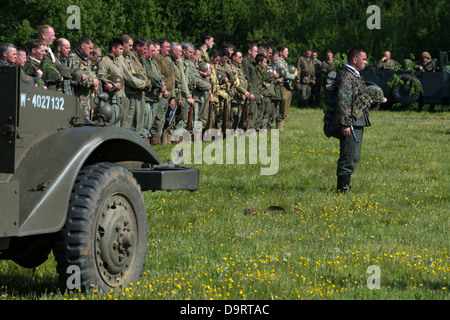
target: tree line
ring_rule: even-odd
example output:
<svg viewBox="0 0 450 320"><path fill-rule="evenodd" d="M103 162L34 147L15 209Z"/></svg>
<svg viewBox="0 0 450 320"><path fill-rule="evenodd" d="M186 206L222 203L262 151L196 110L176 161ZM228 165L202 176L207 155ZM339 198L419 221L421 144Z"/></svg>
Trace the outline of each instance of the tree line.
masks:
<svg viewBox="0 0 450 320"><path fill-rule="evenodd" d="M109 39L125 33L135 37L144 37L150 39L166 38L170 41L189 41L198 45L201 33L208 32L214 35L217 45L224 41L231 41L237 48L250 41L260 44L270 44L275 47L281 44L287 45L290 51L289 62L295 64L297 58L309 47L319 53L319 59L324 59L326 51L345 52L354 44L366 48L369 58L369 63L376 63L385 50L391 50L393 60L402 61L412 54L419 58L421 52L426 51L437 57L440 50L450 50L450 37L446 36L450 23L450 3L446 0L430 0L426 2L415 0L380 0L375 2L364 0L346 0L342 1L326 0L249 0L245 1L239 0L214 1L210 0L185 0L181 1L167 0L131 0L127 1L107 0L8 0L2 2L0 13L0 42L10 42L26 48L28 41L35 38L38 25L48 24L54 27L57 37L63 37L75 44L80 36L89 35L105 52ZM366 11L368 7L374 4L380 8L380 29L369 29L366 22L372 15ZM80 29L69 29L67 23L72 14L66 9L73 4L80 9Z"/></svg>

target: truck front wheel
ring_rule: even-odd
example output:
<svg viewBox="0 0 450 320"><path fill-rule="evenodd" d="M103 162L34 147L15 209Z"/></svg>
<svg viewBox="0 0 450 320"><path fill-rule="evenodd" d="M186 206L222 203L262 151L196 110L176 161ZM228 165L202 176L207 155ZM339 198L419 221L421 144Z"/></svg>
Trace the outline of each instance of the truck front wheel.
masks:
<svg viewBox="0 0 450 320"><path fill-rule="evenodd" d="M141 276L146 259L148 237L146 208L140 188L132 174L126 168L110 163L99 163L83 168L79 174L73 188L65 226L59 233L59 240L55 249L55 255L60 283L70 289L76 288L77 279L68 270L79 270L79 289L85 290L91 288L107 291L113 288L123 287L138 280Z"/></svg>

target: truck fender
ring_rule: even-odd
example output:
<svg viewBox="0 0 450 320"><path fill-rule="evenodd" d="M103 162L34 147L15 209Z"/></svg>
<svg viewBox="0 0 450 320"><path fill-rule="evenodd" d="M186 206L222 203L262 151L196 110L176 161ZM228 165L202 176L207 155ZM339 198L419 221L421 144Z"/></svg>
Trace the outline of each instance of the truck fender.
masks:
<svg viewBox="0 0 450 320"><path fill-rule="evenodd" d="M20 203L18 236L26 236L35 234L50 233L56 232L64 226L72 188L79 172L84 166L99 162L111 162L136 161L154 164L160 164L157 154L145 141L130 130L117 127L108 127L84 126L66 129L50 135L35 143L24 153L17 166L14 179L20 181L19 195Z"/></svg>

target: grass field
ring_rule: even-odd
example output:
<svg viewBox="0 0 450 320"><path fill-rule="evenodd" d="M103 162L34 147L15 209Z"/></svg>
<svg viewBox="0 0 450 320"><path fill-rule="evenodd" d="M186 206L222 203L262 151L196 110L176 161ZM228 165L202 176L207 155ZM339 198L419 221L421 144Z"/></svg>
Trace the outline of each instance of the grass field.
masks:
<svg viewBox="0 0 450 320"><path fill-rule="evenodd" d="M336 163L339 152L338 140L324 137L322 130L322 112L318 109L301 110L293 108L279 142L279 171L273 176L260 175L261 164L195 164L200 170L200 190L196 192L145 192L149 224L149 250L144 274L139 282L113 292L59 292L56 288L55 263L53 257L34 271L23 269L8 261L0 261L0 299L99 299L223 300L364 299L409 299L450 300L449 212L450 194L450 113L373 111L371 117L372 127L365 130L361 160L352 180L352 192L347 195L336 194ZM169 156L173 146L157 146L156 150L163 162ZM285 211L267 211L268 206L281 206Z"/></svg>

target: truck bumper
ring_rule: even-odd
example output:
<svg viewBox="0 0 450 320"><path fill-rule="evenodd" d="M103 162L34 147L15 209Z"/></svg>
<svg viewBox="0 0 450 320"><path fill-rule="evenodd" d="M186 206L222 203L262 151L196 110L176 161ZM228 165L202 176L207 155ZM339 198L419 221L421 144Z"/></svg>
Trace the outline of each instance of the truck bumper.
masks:
<svg viewBox="0 0 450 320"><path fill-rule="evenodd" d="M199 189L199 169L189 167L167 166L161 165L159 166L154 166L147 168L130 169L130 170L137 181L140 185L142 191L154 191L158 190L165 191L173 191L178 190L195 191Z"/></svg>

